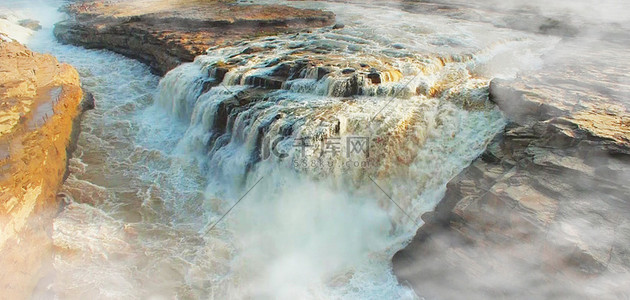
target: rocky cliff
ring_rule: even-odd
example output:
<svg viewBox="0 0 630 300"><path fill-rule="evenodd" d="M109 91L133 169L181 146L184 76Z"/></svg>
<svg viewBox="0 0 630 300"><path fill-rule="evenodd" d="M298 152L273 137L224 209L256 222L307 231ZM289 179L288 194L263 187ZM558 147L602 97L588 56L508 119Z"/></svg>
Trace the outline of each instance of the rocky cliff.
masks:
<svg viewBox="0 0 630 300"><path fill-rule="evenodd" d="M479 159L449 183L446 195L435 211L424 215L425 224L408 247L394 256L394 270L401 281L407 281L420 294L430 299L481 299L495 298L522 299L578 298L595 299L624 299L630 295L627 284L630 277L630 256L626 250L630 240L630 155L630 117L627 100L630 92L624 78L628 58L618 44L600 41L592 44L569 41L549 54L548 64L543 69L526 73L513 80L493 80L490 86L490 97L512 121Z"/></svg>
<svg viewBox="0 0 630 300"><path fill-rule="evenodd" d="M88 1L67 6L66 11L71 15L70 19L57 24L54 32L59 41L80 45L86 47L107 49L139 60L147 64L162 75L183 62L189 62L212 46L234 43L243 39L304 30L310 28L331 25L335 19L333 13L317 10L307 10L278 5L237 5L221 1L176 1L145 0L141 1L116 2Z"/></svg>
<svg viewBox="0 0 630 300"><path fill-rule="evenodd" d="M0 226L0 287L2 299L24 299L30 296L42 274L43 262L51 259L52 244L49 234L52 219L59 207L56 195L64 177L74 119L79 115L82 95L77 71L69 65L60 63L52 56L32 52L22 45L4 36L0 41Z"/></svg>

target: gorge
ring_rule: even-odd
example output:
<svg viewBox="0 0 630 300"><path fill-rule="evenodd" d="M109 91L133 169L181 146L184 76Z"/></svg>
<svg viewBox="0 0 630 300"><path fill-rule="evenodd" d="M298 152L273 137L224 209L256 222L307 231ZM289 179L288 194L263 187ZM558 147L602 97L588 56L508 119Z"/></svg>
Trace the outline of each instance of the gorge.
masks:
<svg viewBox="0 0 630 300"><path fill-rule="evenodd" d="M49 248L37 248L43 258L14 263L17 268L40 264L43 275L27 275L29 283L4 275L0 283L17 291L1 295L8 299L34 291L36 297L129 299L144 298L396 299L581 298L616 299L628 296L630 230L628 192L630 133L628 103L626 18L612 16L603 20L576 10L558 14L570 6L530 7L449 2L385 1L259 1L255 5L231 1L131 1L41 2L39 8L16 1L11 12L36 19L36 12L64 8L23 43L35 51L51 54L77 69L83 90L94 97L95 108L84 113L65 180L53 198L64 173L48 178L28 167L20 170L26 177L50 179L46 200L34 200L55 207L33 233L50 238ZM66 149L81 94L73 68L60 66L71 77L59 94L74 110L66 108L52 128L62 131L54 167L45 166L38 171L64 170ZM3 237L19 216L3 211ZM6 140L25 146L8 149L42 151L8 134ZM3 260L12 249L22 250L19 245L1 248ZM28 197L11 191L18 203L28 203ZM30 236L15 228L16 243ZM0 46L25 48L8 38ZM34 136L47 140L49 135L37 132ZM25 154L34 165L37 155ZM34 210L34 219L45 215ZM3 265L3 274L13 274Z"/></svg>

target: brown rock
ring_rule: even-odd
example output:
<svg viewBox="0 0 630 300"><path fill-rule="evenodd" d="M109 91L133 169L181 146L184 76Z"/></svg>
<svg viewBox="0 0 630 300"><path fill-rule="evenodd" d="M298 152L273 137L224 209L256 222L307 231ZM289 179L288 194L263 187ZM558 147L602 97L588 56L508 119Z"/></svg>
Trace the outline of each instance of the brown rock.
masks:
<svg viewBox="0 0 630 300"><path fill-rule="evenodd" d="M170 2L156 0L126 1L111 2L90 1L73 4L66 7L66 11L73 17L69 20L56 24L54 34L62 42L75 44L91 48L104 48L145 62L159 74L163 74L183 62L189 62L212 46L224 45L241 39L305 30L312 27L321 27L333 24L335 19L334 13L317 10L300 9L279 5L233 5L218 1L205 1L201 2L189 1ZM258 48L247 48L245 53L254 53L263 50Z"/></svg>
<svg viewBox="0 0 630 300"><path fill-rule="evenodd" d="M74 121L80 111L79 106L82 96L78 74L71 66L59 63L54 57L32 52L17 42L0 42L0 94L0 144L4 157L0 163L0 265L2 269L0 280L1 297L8 299L24 299L30 296L43 272L42 266L52 259L52 243L48 235L53 217L58 210L57 191L61 184L66 170L67 153Z"/></svg>

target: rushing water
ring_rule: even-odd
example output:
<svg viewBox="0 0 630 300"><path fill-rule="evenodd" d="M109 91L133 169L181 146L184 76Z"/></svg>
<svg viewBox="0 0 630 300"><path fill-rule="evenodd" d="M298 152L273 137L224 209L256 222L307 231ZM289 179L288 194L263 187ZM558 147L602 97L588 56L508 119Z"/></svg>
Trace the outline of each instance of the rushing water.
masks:
<svg viewBox="0 0 630 300"><path fill-rule="evenodd" d="M357 16L379 14L379 9L368 7L345 8L328 4L349 26L339 33L321 29L306 35L268 38L210 52L193 63L182 65L161 79L151 74L145 65L110 52L90 50L55 43L48 27L30 40L35 51L49 52L78 69L85 89L95 95L96 108L84 114L77 150L70 162L70 175L63 188L69 203L55 220L53 237L56 248L53 292L61 298L248 298L279 299L308 298L417 299L412 290L398 283L391 270L391 257L407 243L421 223L420 215L432 209L442 196L447 182L483 151L488 141L506 124L499 111L487 102L488 74L513 71L514 61L493 69L506 52L519 52L518 58L529 63L535 55L521 48L535 43L522 37L508 39L508 32L497 29L494 35L479 35L488 25L461 22L455 31L443 33L441 22L454 22L443 17L426 18L421 21L410 14L394 11L367 22ZM350 88L343 64L322 78L315 68L307 68L283 83L276 92L252 88L258 77L272 74L280 57L293 64L300 57L290 51L295 48L323 50L323 59L376 64L383 62L404 72L389 75L379 87L364 81ZM345 156L350 144L340 143L340 155L324 158L319 140L367 136L374 144L368 161L365 154ZM240 66L219 79L215 69L234 58ZM265 156L265 146L272 142L288 157ZM243 57L243 50L256 45L268 50ZM314 145L303 153L294 145L302 138ZM458 50L441 53L448 46ZM238 201L226 217L220 218Z"/></svg>

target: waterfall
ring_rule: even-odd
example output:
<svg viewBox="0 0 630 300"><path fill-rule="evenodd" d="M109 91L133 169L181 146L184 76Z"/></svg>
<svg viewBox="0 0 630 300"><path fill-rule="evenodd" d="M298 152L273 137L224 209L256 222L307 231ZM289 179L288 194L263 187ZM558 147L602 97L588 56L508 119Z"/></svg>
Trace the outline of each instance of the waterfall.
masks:
<svg viewBox="0 0 630 300"><path fill-rule="evenodd" d="M388 266L391 256L410 238L421 223L420 215L432 209L443 195L446 183L482 152L489 141L505 124L500 112L487 101L487 81L470 74L474 56L393 59L386 65L360 67L365 54L355 53L356 69L332 64L329 60L292 58L290 43L278 37L244 43L237 47L227 47L172 70L159 83L156 105L178 118L185 117L190 125L176 147L179 155L193 158L207 178L206 197L212 210L201 232L209 243L217 238L230 241L231 271L221 275L221 284L213 288L213 293L235 297L290 298L361 298L381 293L386 298L415 298L411 291L398 285ZM216 274L205 262L198 272ZM353 151L358 143L369 147L363 151ZM238 203L224 221L222 214Z"/></svg>
<svg viewBox="0 0 630 300"><path fill-rule="evenodd" d="M200 298L223 299L261 298L284 299L413 299L419 297L396 280L390 268L392 254L405 246L422 222L420 215L433 209L444 193L446 183L483 152L488 142L507 122L488 100L486 63L504 49L518 48L522 43L493 31L497 43L482 49L463 35L456 36L465 46L449 52L411 46L451 39L434 35L423 22L418 30L383 32L390 24L412 24L417 19L371 19L377 30L352 25L341 31L324 30L262 38L213 49L191 62L175 68L158 81L144 65L111 53L60 45L47 38L41 38L39 47L78 68L85 88L96 96L97 108L85 114L76 156L70 162L71 173L62 190L73 198L55 220L53 238L59 252L55 258L55 291L61 298ZM392 46L392 37L404 41L410 47ZM444 19L430 20L441 27Z"/></svg>
<svg viewBox="0 0 630 300"><path fill-rule="evenodd" d="M293 56L295 39L304 41L303 49L311 49L307 41L316 46L329 45L326 51L335 53L337 45L319 33L288 38L276 37L242 43L238 46L223 48L172 70L160 81L156 103L178 118L183 118L191 124L177 147L182 153L199 157L198 161L206 171L220 177L240 178L240 183L263 161L272 161L316 179L324 178L356 187L365 184L368 176L389 180L395 175L404 175L428 139L445 134L457 135L468 118L486 118L491 123L501 118L487 101L487 81L471 75L470 66L475 59L475 55L391 58L384 64L367 53L356 51L344 59L346 65L335 64L335 55L331 59L305 55ZM368 140L371 152L351 155L350 143L360 138ZM346 168L357 161L370 167L358 169ZM487 134L484 141L501 126L499 121ZM331 148L342 155L326 156ZM297 147L300 142L308 147Z"/></svg>

